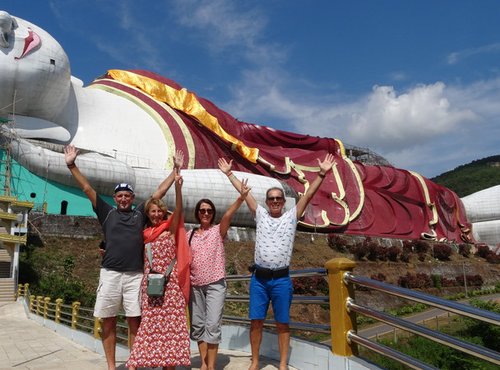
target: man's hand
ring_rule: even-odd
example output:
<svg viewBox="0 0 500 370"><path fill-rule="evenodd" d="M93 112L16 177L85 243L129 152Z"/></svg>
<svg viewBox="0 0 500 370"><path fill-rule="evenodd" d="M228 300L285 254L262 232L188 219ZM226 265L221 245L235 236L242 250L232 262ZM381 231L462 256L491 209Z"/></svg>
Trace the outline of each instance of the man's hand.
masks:
<svg viewBox="0 0 500 370"><path fill-rule="evenodd" d="M322 162L318 159L317 159L320 169L320 170L319 174L324 176L332 167L336 162L333 155L329 153L329 154L326 155L324 160Z"/></svg>
<svg viewBox="0 0 500 370"><path fill-rule="evenodd" d="M184 154L182 150L177 150L174 156L174 168L181 169L184 161Z"/></svg>
<svg viewBox="0 0 500 370"><path fill-rule="evenodd" d="M66 165L70 166L73 165L76 159L76 158L79 154L79 150L73 145L66 145L64 149L64 153Z"/></svg>
<svg viewBox="0 0 500 370"><path fill-rule="evenodd" d="M218 160L218 164L219 168L224 174L228 175L230 173L232 166L232 162L233 162L232 158L228 163L225 158L219 158Z"/></svg>

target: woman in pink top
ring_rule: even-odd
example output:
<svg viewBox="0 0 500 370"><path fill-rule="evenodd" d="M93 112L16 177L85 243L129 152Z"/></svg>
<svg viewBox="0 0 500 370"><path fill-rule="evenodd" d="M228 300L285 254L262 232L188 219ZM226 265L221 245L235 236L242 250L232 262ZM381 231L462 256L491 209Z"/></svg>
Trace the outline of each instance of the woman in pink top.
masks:
<svg viewBox="0 0 500 370"><path fill-rule="evenodd" d="M226 292L225 269L225 257L223 241L230 226L231 218L245 200L249 190L245 182L242 186L241 194L237 199L228 209L218 224L214 225L216 210L212 201L208 199L200 199L195 208L195 216L201 226L192 230L187 234L192 253L191 272L191 293L190 302L191 328L190 333L191 339L197 341L202 363L200 370L214 370L219 344L221 340L221 330L222 316Z"/></svg>

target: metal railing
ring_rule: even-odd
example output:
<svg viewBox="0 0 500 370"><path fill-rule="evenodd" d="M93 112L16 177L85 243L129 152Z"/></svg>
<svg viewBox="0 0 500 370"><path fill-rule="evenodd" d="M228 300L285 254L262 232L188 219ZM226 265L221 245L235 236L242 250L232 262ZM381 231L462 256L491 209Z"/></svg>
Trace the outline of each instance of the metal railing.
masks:
<svg viewBox="0 0 500 370"><path fill-rule="evenodd" d="M23 297L27 303L30 312L47 320L55 321L55 323L64 325L76 330L92 334L97 339L101 339L102 329L102 319L93 317L93 308L82 307L80 302L76 301L71 304L65 304L62 298L57 298L53 303L50 297L30 295L29 284L18 284L17 297ZM120 314L117 326L117 340L125 344L129 343L128 327L124 315Z"/></svg>
<svg viewBox="0 0 500 370"><path fill-rule="evenodd" d="M357 303L354 292L355 285L438 308L458 315L467 317L500 327L500 315L494 312L484 310L416 291L391 285L386 283L352 274L356 263L346 258L338 258L327 261L324 269L299 270L290 272L292 279L298 279L312 277L327 277L330 296L315 296L293 295L292 304L316 304L329 306L330 318L330 325L298 322L291 322L289 328L314 332L327 333L331 334L331 349L334 355L345 356L358 355L358 345L415 369L435 369L432 366L387 346L359 335L356 326L356 315L359 314L408 332L428 339L500 366L500 353L478 345L463 341L448 335ZM60 298L53 303L50 298L41 296L36 297L29 294L29 284L19 285L18 296L24 296L29 303L30 312L48 319L70 326L74 329L92 333L96 339L101 337L101 320L92 317L92 309L81 307L79 302L75 302L71 305L65 305ZM251 322L247 318L224 315L223 322L247 325ZM233 295L226 296L226 302L247 304L249 295ZM227 279L228 283L249 281L252 275L228 275ZM123 317L118 321L120 330L126 330L126 323ZM118 334L118 338L127 343L127 335ZM271 326L276 322L266 319L265 326Z"/></svg>
<svg viewBox="0 0 500 370"><path fill-rule="evenodd" d="M356 313L360 314L409 332L415 334L497 365L500 365L500 353L481 346L464 341L445 334L371 308L357 304L354 295L354 285L374 290L394 296L421 303L450 312L494 325L500 326L500 315L494 312L484 310L409 289L399 287L364 277L356 276L351 273L356 264L348 259L340 258L326 262L329 277L332 332L332 351L336 354L346 356L357 354L357 344L416 369L435 369L433 367L394 349L363 337L357 334L356 325ZM334 290L340 286L340 290L332 292L332 287Z"/></svg>
<svg viewBox="0 0 500 370"><path fill-rule="evenodd" d="M331 330L330 325L324 324L319 324L300 322L290 322L290 328L301 331L325 333L330 333ZM316 277L326 278L328 272L323 268L316 269L290 270L290 277L293 279L298 279ZM292 300L292 304L316 304L329 306L329 296L317 296L293 295ZM234 323L244 325L250 325L251 319L247 318L223 315L223 322L230 323ZM225 301L226 302L242 303L249 304L249 295L234 295L228 294ZM247 274L245 275L228 275L226 278L228 285L233 282L246 282L250 281L252 274ZM264 320L264 327L273 327L275 324L275 320Z"/></svg>

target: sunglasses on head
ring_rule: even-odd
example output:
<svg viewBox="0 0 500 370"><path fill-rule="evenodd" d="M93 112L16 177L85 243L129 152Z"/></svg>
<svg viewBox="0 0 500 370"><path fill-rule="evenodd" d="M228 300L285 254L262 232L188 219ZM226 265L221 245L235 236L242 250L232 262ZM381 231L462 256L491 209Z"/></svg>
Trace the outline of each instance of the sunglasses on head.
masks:
<svg viewBox="0 0 500 370"><path fill-rule="evenodd" d="M267 200L270 201L282 201L284 198L281 196L277 197L267 197Z"/></svg>
<svg viewBox="0 0 500 370"><path fill-rule="evenodd" d="M199 211L200 214L206 214L210 215L213 214L213 209L208 209L200 208Z"/></svg>

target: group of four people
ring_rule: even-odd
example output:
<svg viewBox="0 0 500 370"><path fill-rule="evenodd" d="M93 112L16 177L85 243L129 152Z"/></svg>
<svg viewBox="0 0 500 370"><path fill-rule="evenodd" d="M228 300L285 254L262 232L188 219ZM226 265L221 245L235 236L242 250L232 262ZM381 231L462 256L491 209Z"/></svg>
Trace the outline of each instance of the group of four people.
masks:
<svg viewBox="0 0 500 370"><path fill-rule="evenodd" d="M182 191L183 180L180 171L183 164L183 154L179 150L174 157L174 169L147 201L133 208L134 189L125 183L116 185L113 198L117 207L112 207L99 196L78 168L75 161L80 151L69 144L65 149L65 161L74 178L91 202L103 230L106 248L103 257L94 313L95 317L102 318L102 341L109 369L115 369L116 326L118 312L122 306L129 326L131 350L127 365L131 369L142 367L160 367L167 369L190 365L190 338L198 343L203 370L215 369L218 346L221 341L221 322L226 291L224 241L233 216L244 201L256 219L255 261L250 287L250 340L252 355L250 370L258 370L260 345L262 340L263 324L271 301L278 333L280 360L280 370L286 369L290 339L289 327L292 286L289 269L297 221L334 163L334 155L328 154L323 161L318 160L319 172L307 191L291 209L283 213L285 198L282 188L270 188L266 194L266 209L258 204L250 192L247 180L239 180L231 171L232 163L222 158L218 161L219 167L240 194L221 218L219 224L214 224L217 209L210 199L200 199L195 208L195 216L201 226L186 233L183 222ZM163 297L147 296L147 276L151 271L164 273L172 263L173 269L168 279ZM175 208L170 216L162 199L173 184L175 184ZM185 305L189 305L190 322L189 336Z"/></svg>

